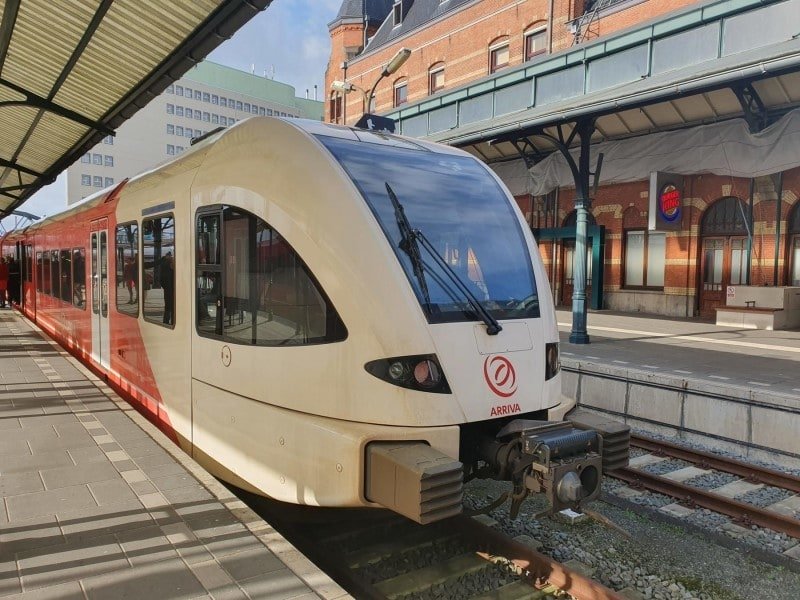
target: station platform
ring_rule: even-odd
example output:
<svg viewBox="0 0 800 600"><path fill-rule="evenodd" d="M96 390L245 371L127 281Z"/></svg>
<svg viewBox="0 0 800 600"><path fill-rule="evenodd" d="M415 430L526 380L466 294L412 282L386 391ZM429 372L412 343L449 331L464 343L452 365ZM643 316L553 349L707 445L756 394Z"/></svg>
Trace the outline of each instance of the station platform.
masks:
<svg viewBox="0 0 800 600"><path fill-rule="evenodd" d="M707 321L596 311L589 311L587 322L590 344L581 345L568 343L572 320L571 311L557 310L561 344L563 392L583 405L658 433L675 434L689 438L693 435L716 439L721 448L738 452L750 457L773 460L778 453L781 462L795 467L800 465L800 330L771 331L719 326Z"/></svg>
<svg viewBox="0 0 800 600"><path fill-rule="evenodd" d="M183 452L91 372L14 311L4 309L0 311L0 573L0 598L46 599L193 598L235 599L262 598L309 600L348 598L348 594Z"/></svg>

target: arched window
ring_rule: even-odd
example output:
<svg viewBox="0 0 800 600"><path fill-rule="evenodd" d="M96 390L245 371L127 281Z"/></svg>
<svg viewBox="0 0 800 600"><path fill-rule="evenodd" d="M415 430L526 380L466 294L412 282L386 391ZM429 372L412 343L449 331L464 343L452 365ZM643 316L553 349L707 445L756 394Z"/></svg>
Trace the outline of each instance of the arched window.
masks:
<svg viewBox="0 0 800 600"><path fill-rule="evenodd" d="M546 22L540 21L528 27L523 34L524 38L524 60L528 61L538 55L548 52L548 38Z"/></svg>
<svg viewBox="0 0 800 600"><path fill-rule="evenodd" d="M798 201L793 208L790 214L788 223L789 247L789 271L788 284L792 286L800 286L800 201Z"/></svg>
<svg viewBox="0 0 800 600"><path fill-rule="evenodd" d="M393 100L393 106L397 107L408 102L408 79L404 77L395 81L393 88L394 89Z"/></svg>
<svg viewBox="0 0 800 600"><path fill-rule="evenodd" d="M509 36L503 36L496 39L489 45L489 72L493 73L509 66L510 62L510 53Z"/></svg>
<svg viewBox="0 0 800 600"><path fill-rule="evenodd" d="M708 208L703 216L701 226L701 234L705 236L708 235L747 235L747 228L745 222L745 212L746 208L744 202L738 198L734 197L726 197L716 201Z"/></svg>
<svg viewBox="0 0 800 600"><path fill-rule="evenodd" d="M342 97L341 93L337 91L331 92L330 101L329 112L330 122L335 123L339 123L341 118L342 112Z"/></svg>
<svg viewBox="0 0 800 600"><path fill-rule="evenodd" d="M445 66L444 62L437 62L430 67L428 72L429 88L429 94L434 94L445 87Z"/></svg>

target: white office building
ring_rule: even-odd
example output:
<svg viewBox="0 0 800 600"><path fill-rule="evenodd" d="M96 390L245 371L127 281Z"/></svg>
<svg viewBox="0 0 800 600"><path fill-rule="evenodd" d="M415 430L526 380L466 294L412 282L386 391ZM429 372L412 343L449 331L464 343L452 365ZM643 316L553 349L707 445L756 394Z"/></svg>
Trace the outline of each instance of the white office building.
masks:
<svg viewBox="0 0 800 600"><path fill-rule="evenodd" d="M107 137L67 170L67 204L72 204L102 189L151 168L186 150L190 145L192 139L219 127L229 126L246 117L272 115L286 117L298 117L322 120L323 102L296 97L293 86L210 62L204 61L193 68L119 128L116 135Z"/></svg>

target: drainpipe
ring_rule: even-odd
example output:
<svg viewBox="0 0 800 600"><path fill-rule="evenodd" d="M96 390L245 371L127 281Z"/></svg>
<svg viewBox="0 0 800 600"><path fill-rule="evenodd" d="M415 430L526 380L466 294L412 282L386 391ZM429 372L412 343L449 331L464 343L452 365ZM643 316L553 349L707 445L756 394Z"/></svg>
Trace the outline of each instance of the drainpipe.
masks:
<svg viewBox="0 0 800 600"><path fill-rule="evenodd" d="M774 259L773 280L773 285L777 287L778 283L778 264L780 249L781 225L782 192L783 190L783 173L782 171L777 174L777 184L776 217L776 225Z"/></svg>
<svg viewBox="0 0 800 600"><path fill-rule="evenodd" d="M553 34L554 16L553 18L554 10L554 6L555 0L549 0L548 13L548 54L551 54L553 50Z"/></svg>

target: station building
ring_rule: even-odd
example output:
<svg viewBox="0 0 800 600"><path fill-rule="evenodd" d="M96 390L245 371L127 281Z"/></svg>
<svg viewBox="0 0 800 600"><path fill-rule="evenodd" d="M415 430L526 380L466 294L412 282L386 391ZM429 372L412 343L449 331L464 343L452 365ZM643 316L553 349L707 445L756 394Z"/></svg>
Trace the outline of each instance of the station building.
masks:
<svg viewBox="0 0 800 600"><path fill-rule="evenodd" d="M412 50L409 60L395 73L379 81L370 111L394 118L401 134L459 146L488 163L513 192L540 244L557 304L571 305L578 196L588 196L587 296L591 307L676 316L713 316L737 285L800 287L800 74L800 0L672 0L398 0L345 0L330 28L332 50L325 83L343 79L358 89L347 94L331 90L325 109L326 121L353 124L365 110L367 93L400 47Z"/></svg>
<svg viewBox="0 0 800 600"><path fill-rule="evenodd" d="M287 84L208 61L203 61L194 67L120 127L115 136L108 136L67 170L67 191L68 205L77 202L100 189L147 170L189 149L192 139L218 127L229 126L244 118L257 115L266 116L298 117L322 120L323 102L296 96L295 88Z"/></svg>

